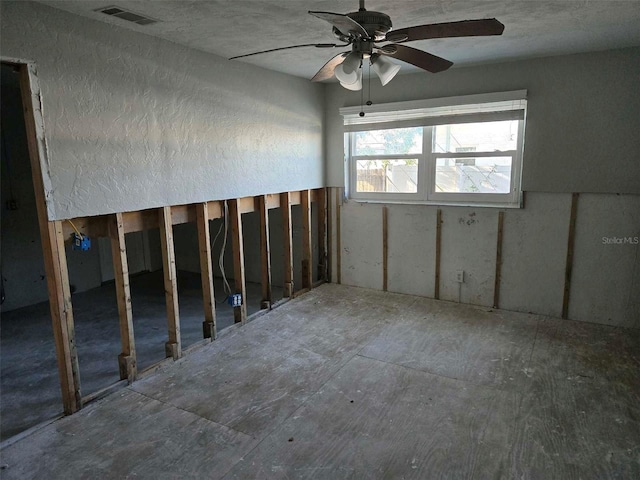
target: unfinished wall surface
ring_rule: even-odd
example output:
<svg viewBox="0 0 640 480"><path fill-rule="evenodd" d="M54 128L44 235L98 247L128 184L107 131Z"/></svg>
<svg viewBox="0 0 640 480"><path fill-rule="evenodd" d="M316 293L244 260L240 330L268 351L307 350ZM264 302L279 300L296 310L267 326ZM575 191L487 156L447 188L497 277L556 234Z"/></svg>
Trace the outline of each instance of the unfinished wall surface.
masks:
<svg viewBox="0 0 640 480"><path fill-rule="evenodd" d="M258 211L242 214L245 269L246 282L261 283L260 217ZM173 229L177 269L196 273L200 273L200 269L197 230L194 223L175 225ZM270 240L272 285L280 287L284 286L284 262L282 212L280 208L269 209L269 234ZM293 205L292 210L292 235L294 259L294 288L300 290L302 283L302 210L300 205ZM212 247L213 272L216 277L221 277L222 273L219 267L219 260L224 234L224 222L221 218L209 222ZM312 203L312 255L313 279L317 279L318 248L317 235L317 208ZM234 279L232 237L229 229L224 258L225 273L228 280ZM215 237L222 226L221 233L214 245ZM219 299L223 296L222 292L217 292Z"/></svg>
<svg viewBox="0 0 640 480"><path fill-rule="evenodd" d="M268 193L321 187L324 181L322 132L324 88L307 81L181 47L173 43L74 15L32 2L2 2L1 29L2 56L36 62L41 87L46 138L48 147L48 172L52 187L49 198L55 219L60 219Z"/></svg>
<svg viewBox="0 0 640 480"><path fill-rule="evenodd" d="M571 288L571 300L569 308L575 318L588 318L597 323L632 325L640 328L640 196L622 195L596 195L587 194L579 196L576 226L575 258Z"/></svg>
<svg viewBox="0 0 640 480"><path fill-rule="evenodd" d="M559 317L562 313L566 258L572 194L527 193L526 208L504 210L488 208L441 207L442 217L440 299L489 307L493 307L499 211L504 211L503 240L499 308ZM640 328L640 197L629 195L582 194L578 201L572 277L567 318L611 325ZM437 206L389 205L388 210L388 291L434 297L436 249ZM346 201L341 207L341 283L382 290L383 274L382 205ZM459 269L464 271L464 284L457 283L455 274ZM335 261L332 270L332 281L338 281ZM619 238L618 242L604 238Z"/></svg>
<svg viewBox="0 0 640 480"><path fill-rule="evenodd" d="M578 204L568 315L571 319L640 328L640 245L632 241L640 235L640 164L637 160L640 143L640 97L636 90L640 75L640 48L455 69L437 75L414 74L397 77L384 89L373 79L371 97L374 104L523 89L529 91L523 172L525 208L504 210L504 219L499 306L506 309L555 316L562 315L572 193L581 191ZM442 207L442 221L440 299L492 307L494 299L499 208ZM388 205L388 288L392 291L433 297L435 289L436 206L404 205ZM347 201L341 207L341 283L382 289L383 265L381 205ZM332 84L327 89L326 118L329 186L344 186L343 131L339 107L359 105L359 95ZM338 240L335 227L331 233L334 256L332 279L337 281L336 244ZM631 239L623 244L603 243L603 236ZM465 270L465 283L459 284L455 279L456 270Z"/></svg>

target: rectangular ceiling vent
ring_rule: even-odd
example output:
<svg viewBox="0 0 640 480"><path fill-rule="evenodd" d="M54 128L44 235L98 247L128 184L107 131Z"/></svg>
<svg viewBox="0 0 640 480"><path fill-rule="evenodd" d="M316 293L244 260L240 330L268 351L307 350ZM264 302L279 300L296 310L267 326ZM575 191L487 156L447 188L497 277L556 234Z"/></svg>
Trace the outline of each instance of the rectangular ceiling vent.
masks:
<svg viewBox="0 0 640 480"><path fill-rule="evenodd" d="M94 10L104 14L122 19L140 25L149 25L157 23L159 21L124 9L120 7L114 6L109 6Z"/></svg>

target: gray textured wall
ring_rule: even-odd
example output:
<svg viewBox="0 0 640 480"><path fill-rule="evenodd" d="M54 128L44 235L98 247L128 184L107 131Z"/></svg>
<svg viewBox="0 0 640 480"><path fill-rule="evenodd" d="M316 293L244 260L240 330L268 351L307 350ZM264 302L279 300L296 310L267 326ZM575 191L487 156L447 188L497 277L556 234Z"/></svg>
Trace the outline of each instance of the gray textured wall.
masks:
<svg viewBox="0 0 640 480"><path fill-rule="evenodd" d="M1 20L2 56L35 61L42 90L45 131L49 154L49 172L53 191L50 199L55 219L59 219L267 193L320 187L324 183L323 142L324 87L307 81L185 48L173 43L77 16L33 2L3 2Z"/></svg>
<svg viewBox="0 0 640 480"><path fill-rule="evenodd" d="M637 92L640 78L640 47L619 50L539 59L455 69L437 74L418 74L400 75L385 87L380 87L378 79L373 80L371 97L374 103L383 103L526 89L529 93L522 186L525 191L558 192L640 193L640 163L637 158L640 147L640 96ZM360 95L332 84L327 89L326 111L328 166L328 186L344 186L342 118L337 110L341 107L359 105Z"/></svg>

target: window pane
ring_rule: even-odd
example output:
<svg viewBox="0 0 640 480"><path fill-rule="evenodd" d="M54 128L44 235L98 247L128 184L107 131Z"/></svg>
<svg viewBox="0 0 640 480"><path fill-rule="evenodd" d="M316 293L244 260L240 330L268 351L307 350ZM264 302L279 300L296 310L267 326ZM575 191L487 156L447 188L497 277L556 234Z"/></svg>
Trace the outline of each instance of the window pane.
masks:
<svg viewBox="0 0 640 480"><path fill-rule="evenodd" d="M512 164L512 157L485 157L481 158L436 158L435 193L487 193L502 194L510 192L510 184Z"/></svg>
<svg viewBox="0 0 640 480"><path fill-rule="evenodd" d="M518 120L506 120L508 121L486 122L435 126L435 131L433 151L437 153L478 152L487 152L517 150Z"/></svg>
<svg viewBox="0 0 640 480"><path fill-rule="evenodd" d="M357 161L356 192L417 193L418 171L418 163L417 159L401 160L365 160Z"/></svg>
<svg viewBox="0 0 640 480"><path fill-rule="evenodd" d="M365 155L382 155L405 154L413 154L422 152L422 143L423 131L422 127L409 128L383 130L354 133L354 155L358 156Z"/></svg>

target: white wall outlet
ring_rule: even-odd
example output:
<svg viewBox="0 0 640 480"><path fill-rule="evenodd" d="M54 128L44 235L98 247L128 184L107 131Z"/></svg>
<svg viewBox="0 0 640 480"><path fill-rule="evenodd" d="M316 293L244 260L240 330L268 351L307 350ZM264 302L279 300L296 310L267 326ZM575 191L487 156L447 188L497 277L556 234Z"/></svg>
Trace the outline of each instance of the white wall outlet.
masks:
<svg viewBox="0 0 640 480"><path fill-rule="evenodd" d="M464 270L459 270L457 271L456 272L456 281L459 283L464 283L465 279Z"/></svg>

